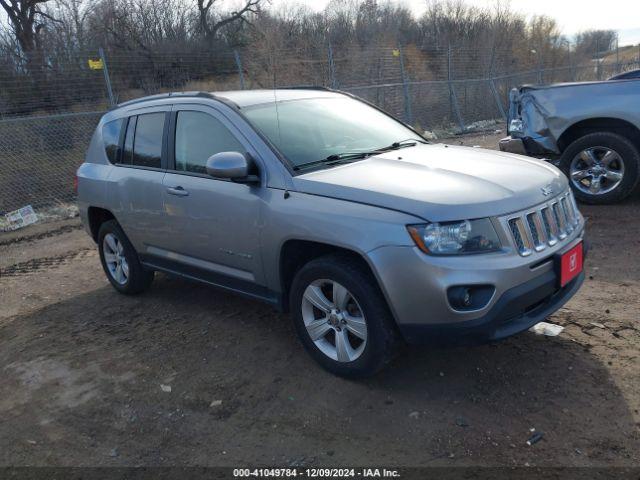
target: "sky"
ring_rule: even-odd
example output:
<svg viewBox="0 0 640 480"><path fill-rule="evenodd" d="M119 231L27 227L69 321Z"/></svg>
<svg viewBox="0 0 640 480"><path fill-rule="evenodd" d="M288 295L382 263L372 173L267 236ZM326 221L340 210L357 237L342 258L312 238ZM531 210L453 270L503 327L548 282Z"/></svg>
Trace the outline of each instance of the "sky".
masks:
<svg viewBox="0 0 640 480"><path fill-rule="evenodd" d="M509 3L512 10L521 12L529 16L543 14L556 18L564 33L570 36L587 29L611 29L619 31L619 38L620 46L640 43L640 0L608 0L604 1L584 0L511 0ZM271 0L273 8L280 8L289 4L303 4L315 10L320 11L325 7L329 0ZM428 0L392 0L405 4L417 15L423 14ZM464 0L466 4L483 7L492 7L496 4L496 0Z"/></svg>

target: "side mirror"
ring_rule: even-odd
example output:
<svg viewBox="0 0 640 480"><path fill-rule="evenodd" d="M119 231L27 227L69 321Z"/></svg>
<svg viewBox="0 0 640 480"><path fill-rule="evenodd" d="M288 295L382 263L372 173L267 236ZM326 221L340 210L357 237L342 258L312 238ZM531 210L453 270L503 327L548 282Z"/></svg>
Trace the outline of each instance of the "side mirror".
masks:
<svg viewBox="0 0 640 480"><path fill-rule="evenodd" d="M250 161L245 154L237 152L220 152L209 157L206 164L206 170L209 175L213 177L227 179L239 183L259 183L260 179L255 175L249 175Z"/></svg>

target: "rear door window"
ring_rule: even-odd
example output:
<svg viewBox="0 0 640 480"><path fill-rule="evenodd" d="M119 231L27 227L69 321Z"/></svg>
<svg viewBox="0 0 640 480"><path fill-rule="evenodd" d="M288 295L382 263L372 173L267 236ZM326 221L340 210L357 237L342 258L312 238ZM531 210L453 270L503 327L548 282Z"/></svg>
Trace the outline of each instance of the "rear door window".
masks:
<svg viewBox="0 0 640 480"><path fill-rule="evenodd" d="M153 113L138 115L135 127L135 134L133 144L133 153L132 164L137 166L161 168L162 147L164 126L166 114L162 112Z"/></svg>

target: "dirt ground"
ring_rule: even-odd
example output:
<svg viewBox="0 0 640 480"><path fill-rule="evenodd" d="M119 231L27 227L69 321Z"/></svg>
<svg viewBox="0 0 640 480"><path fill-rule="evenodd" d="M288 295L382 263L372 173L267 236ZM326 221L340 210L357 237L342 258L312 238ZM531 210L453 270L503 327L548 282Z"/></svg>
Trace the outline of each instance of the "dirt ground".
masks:
<svg viewBox="0 0 640 480"><path fill-rule="evenodd" d="M549 320L567 328L558 338L542 337L528 332L497 344L468 348L442 349L412 348L379 376L362 382L346 381L324 372L303 352L288 318L257 302L159 274L150 292L136 297L120 296L110 287L100 267L96 248L75 219L35 226L0 237L0 465L110 466L193 465L224 466L265 465L292 466L318 465L469 466L640 466L640 198L639 194L619 206L583 207L592 247L587 263L588 278L578 295ZM449 139L450 143L495 147L499 134ZM532 428L545 434L542 441L527 447Z"/></svg>

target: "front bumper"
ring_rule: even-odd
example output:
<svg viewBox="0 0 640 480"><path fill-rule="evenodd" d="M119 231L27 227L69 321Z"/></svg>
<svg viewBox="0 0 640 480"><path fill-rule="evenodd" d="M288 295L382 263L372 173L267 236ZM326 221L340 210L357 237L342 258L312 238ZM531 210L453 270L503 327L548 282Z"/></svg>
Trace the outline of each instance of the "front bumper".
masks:
<svg viewBox="0 0 640 480"><path fill-rule="evenodd" d="M547 273L528 282L506 291L487 314L477 319L455 324L438 324L434 325L414 324L399 325L400 330L407 343L414 344L474 344L500 340L524 331L542 321L560 308L578 291L584 280L584 272L562 288L557 288L557 279L554 272Z"/></svg>
<svg viewBox="0 0 640 480"><path fill-rule="evenodd" d="M499 147L500 151L534 157L538 158L547 157L555 158L558 154L558 152L550 147L550 139L541 137L535 139L530 137L516 137L508 136L499 141Z"/></svg>
<svg viewBox="0 0 640 480"><path fill-rule="evenodd" d="M517 154L524 155L528 155L523 141L521 138L514 138L509 136L504 138L499 141L499 147L500 151Z"/></svg>
<svg viewBox="0 0 640 480"><path fill-rule="evenodd" d="M563 288L559 288L556 272L556 255L568 250L583 240L586 255L588 248L582 228L575 232L560 245L526 257L522 257L509 251L494 254L447 257L428 256L415 247L382 247L369 253L371 264L404 339L409 343L479 343L508 337L529 328L557 310L576 293L585 278L582 274ZM465 310L453 307L447 293L456 286L488 286L496 287L487 303L473 310Z"/></svg>

